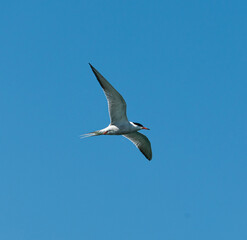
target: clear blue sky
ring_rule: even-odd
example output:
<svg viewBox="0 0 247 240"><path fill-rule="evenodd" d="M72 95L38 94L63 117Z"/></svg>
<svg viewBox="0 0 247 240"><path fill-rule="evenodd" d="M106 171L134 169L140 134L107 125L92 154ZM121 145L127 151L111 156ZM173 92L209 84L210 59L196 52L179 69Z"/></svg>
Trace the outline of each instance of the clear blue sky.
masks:
<svg viewBox="0 0 247 240"><path fill-rule="evenodd" d="M234 239L247 240L247 129L246 125L247 85L247 1L184 1L180 0L170 1L61 1L25 1L2 1L0 5L0 107L1 111L0 158L0 239L13 240L128 239L183 240ZM153 148L153 159L150 163L129 141L122 137L110 136L80 139L78 135L106 127L109 121L105 97L87 62L89 62L100 71L124 97L128 105L127 110L129 120L139 122L152 130L143 132L149 137Z"/></svg>

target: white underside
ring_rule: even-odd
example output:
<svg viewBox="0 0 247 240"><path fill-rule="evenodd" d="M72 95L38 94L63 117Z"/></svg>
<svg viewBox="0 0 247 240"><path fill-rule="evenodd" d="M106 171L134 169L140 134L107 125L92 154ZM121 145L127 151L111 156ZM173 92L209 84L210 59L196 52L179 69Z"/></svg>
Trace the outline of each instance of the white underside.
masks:
<svg viewBox="0 0 247 240"><path fill-rule="evenodd" d="M118 124L112 125L114 124L111 124L107 127L101 130L98 131L106 135L121 135L136 132L140 130L141 130L141 128L134 126L132 123L128 122L126 123Z"/></svg>

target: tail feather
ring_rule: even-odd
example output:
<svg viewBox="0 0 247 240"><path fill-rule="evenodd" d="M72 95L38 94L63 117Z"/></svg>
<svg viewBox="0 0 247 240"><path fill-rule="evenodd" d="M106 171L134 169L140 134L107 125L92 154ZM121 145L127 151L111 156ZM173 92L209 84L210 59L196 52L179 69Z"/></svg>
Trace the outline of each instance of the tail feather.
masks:
<svg viewBox="0 0 247 240"><path fill-rule="evenodd" d="M94 131L96 132L93 132L85 134L80 135L80 137L81 139L89 137L101 135L99 131Z"/></svg>

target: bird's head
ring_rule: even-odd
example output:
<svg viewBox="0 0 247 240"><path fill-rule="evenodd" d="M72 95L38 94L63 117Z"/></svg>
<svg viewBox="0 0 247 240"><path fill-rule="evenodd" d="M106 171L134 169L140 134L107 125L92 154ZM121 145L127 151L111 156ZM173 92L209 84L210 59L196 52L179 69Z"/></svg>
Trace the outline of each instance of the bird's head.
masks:
<svg viewBox="0 0 247 240"><path fill-rule="evenodd" d="M133 122L133 124L137 129L138 127L140 131L142 129L149 130L151 129L145 127L141 124L139 123Z"/></svg>

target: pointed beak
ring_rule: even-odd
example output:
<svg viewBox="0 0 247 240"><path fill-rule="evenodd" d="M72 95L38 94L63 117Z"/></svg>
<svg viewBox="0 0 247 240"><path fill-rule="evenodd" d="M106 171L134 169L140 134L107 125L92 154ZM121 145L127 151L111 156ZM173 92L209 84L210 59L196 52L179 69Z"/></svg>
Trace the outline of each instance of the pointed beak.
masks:
<svg viewBox="0 0 247 240"><path fill-rule="evenodd" d="M151 129L144 127L141 129L149 130Z"/></svg>

